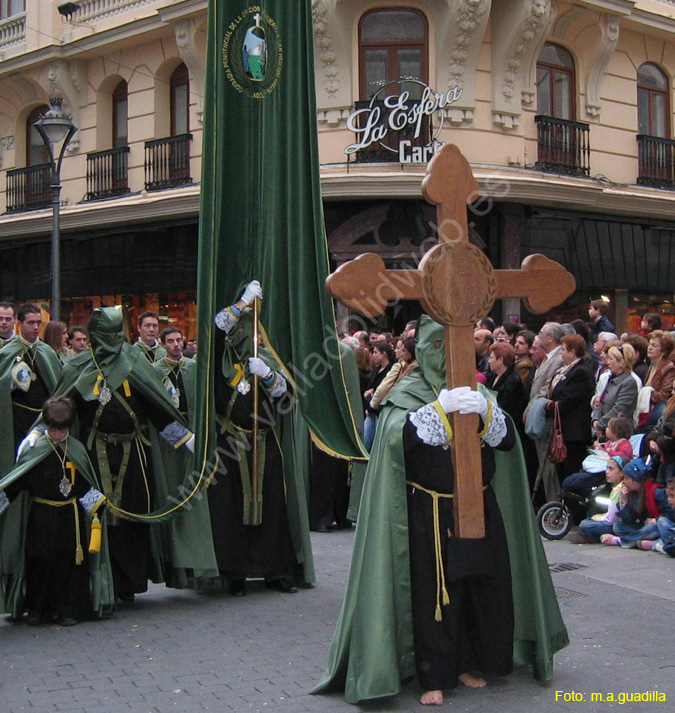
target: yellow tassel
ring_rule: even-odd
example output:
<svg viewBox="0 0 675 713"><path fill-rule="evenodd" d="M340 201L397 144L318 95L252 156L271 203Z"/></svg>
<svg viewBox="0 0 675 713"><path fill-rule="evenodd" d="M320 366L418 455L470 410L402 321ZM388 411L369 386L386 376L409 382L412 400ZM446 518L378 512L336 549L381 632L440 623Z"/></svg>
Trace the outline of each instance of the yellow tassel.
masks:
<svg viewBox="0 0 675 713"><path fill-rule="evenodd" d="M439 622L442 621L441 606L437 603L435 614L435 620Z"/></svg>
<svg viewBox="0 0 675 713"><path fill-rule="evenodd" d="M131 393L130 384L128 380L123 381L123 388L125 397L129 398L131 397Z"/></svg>
<svg viewBox="0 0 675 713"><path fill-rule="evenodd" d="M101 549L101 535L102 527L98 517L94 515L90 527L91 532L89 548L89 553L99 553Z"/></svg>
<svg viewBox="0 0 675 713"><path fill-rule="evenodd" d="M444 587L443 586L442 593L443 605L449 605L450 601L449 595L446 588Z"/></svg>
<svg viewBox="0 0 675 713"><path fill-rule="evenodd" d="M83 552L82 547L78 545L76 549L76 555L75 559L76 565L81 565L84 560Z"/></svg>

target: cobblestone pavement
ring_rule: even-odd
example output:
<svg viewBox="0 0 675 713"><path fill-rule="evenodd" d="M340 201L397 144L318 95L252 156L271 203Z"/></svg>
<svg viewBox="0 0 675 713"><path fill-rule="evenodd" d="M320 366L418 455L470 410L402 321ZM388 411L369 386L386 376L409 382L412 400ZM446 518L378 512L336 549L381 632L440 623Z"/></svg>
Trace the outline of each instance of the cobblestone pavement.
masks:
<svg viewBox="0 0 675 713"><path fill-rule="evenodd" d="M255 583L244 598L170 590L156 584L132 605L121 605L112 620L86 623L70 628L0 623L0 713L76 711L90 713L155 713L205 711L274 711L286 713L359 711L336 696L309 696L308 691L323 672L349 566L353 532L335 532L313 535L319 582L316 588L291 595L272 592ZM552 684L539 684L523 669L504 679L490 680L488 688L478 692L460 688L445 698L452 710L499 713L539 711L669 710L675 697L675 651L672 646L675 623L675 561L656 554L559 542L545 542L560 602L573 644L556 656L556 677ZM421 710L418 687L414 682L398 696L361 706L367 712ZM642 693L656 690L666 693L671 704L590 702L591 693ZM585 694L584 701L562 703L561 694Z"/></svg>

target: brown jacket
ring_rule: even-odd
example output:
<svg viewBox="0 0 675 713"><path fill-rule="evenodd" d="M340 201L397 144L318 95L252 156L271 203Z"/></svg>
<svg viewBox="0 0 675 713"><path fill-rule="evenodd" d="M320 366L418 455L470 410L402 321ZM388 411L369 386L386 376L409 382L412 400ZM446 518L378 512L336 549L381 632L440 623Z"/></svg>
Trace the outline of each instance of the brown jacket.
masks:
<svg viewBox="0 0 675 713"><path fill-rule="evenodd" d="M645 385L651 386L653 390L651 397L651 403L655 404L668 399L672 395L675 378L675 364L666 357L662 357L655 370L652 366L647 373L646 378Z"/></svg>

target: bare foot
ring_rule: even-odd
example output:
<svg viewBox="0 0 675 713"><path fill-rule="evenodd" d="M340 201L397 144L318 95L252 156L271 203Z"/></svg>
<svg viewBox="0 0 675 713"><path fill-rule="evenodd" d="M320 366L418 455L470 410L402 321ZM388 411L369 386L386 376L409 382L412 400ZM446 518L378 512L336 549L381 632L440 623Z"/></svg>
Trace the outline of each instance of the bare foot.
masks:
<svg viewBox="0 0 675 713"><path fill-rule="evenodd" d="M458 676L459 681L469 688L481 688L487 686L486 681L482 678L474 676L469 673L463 673Z"/></svg>
<svg viewBox="0 0 675 713"><path fill-rule="evenodd" d="M424 692L420 699L420 703L423 705L443 705L443 694L441 690L431 690Z"/></svg>

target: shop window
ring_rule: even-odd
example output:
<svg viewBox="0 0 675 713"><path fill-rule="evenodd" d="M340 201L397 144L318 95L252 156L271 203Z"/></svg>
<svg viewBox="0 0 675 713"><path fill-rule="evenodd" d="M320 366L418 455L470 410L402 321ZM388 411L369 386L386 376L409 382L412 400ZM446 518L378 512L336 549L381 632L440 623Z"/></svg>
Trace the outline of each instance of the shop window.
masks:
<svg viewBox="0 0 675 713"><path fill-rule="evenodd" d="M25 11L25 0L0 0L0 20L6 19Z"/></svg>
<svg viewBox="0 0 675 713"><path fill-rule="evenodd" d="M187 68L185 64L180 64L174 71L170 78L170 104L171 122L170 131L172 136L182 135L189 133L189 76Z"/></svg>
<svg viewBox="0 0 675 713"><path fill-rule="evenodd" d="M668 80L666 75L659 67L652 63L644 63L638 69L637 75L638 95L638 134L662 138L669 138L670 131L669 122Z"/></svg>
<svg viewBox="0 0 675 713"><path fill-rule="evenodd" d="M537 65L537 114L564 120L575 120L575 73L573 59L569 51L562 47L551 43L546 43L540 53Z"/></svg>

